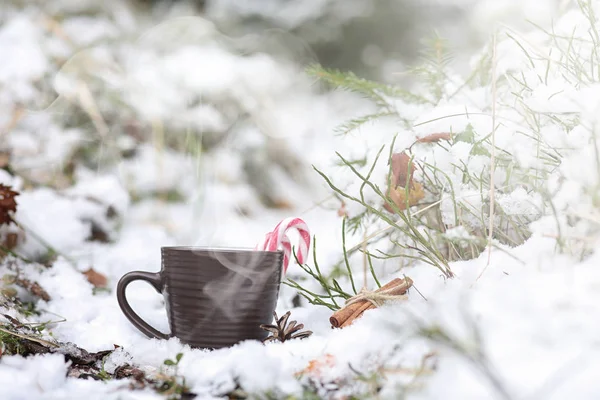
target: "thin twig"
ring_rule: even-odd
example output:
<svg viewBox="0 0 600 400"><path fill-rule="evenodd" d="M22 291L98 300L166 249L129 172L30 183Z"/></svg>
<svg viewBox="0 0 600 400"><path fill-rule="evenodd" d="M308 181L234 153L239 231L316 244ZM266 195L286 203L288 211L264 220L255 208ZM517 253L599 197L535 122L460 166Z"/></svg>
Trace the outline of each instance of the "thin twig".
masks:
<svg viewBox="0 0 600 400"><path fill-rule="evenodd" d="M491 261L492 246L494 222L495 189L494 188L495 158L495 142L496 120L497 76L496 78L497 55L496 52L496 32L492 39L492 121L491 144L490 178L490 203L489 214L488 241L488 257L486 265L476 279L477 282L489 266Z"/></svg>
<svg viewBox="0 0 600 400"><path fill-rule="evenodd" d="M364 239L366 236L366 231L365 229L363 236L363 276L364 280L363 281L363 288L367 289L367 280L368 268L367 264L368 260L366 249L367 248L366 243L368 243Z"/></svg>
<svg viewBox="0 0 600 400"><path fill-rule="evenodd" d="M54 343L41 339L31 336L25 335L5 329L1 327L0 326L0 331L12 335L28 340L33 341L48 347L52 347L56 348L60 347L60 346Z"/></svg>
<svg viewBox="0 0 600 400"><path fill-rule="evenodd" d="M428 301L428 300L418 289L414 284L414 281L412 287L413 288L414 288L421 297L426 301ZM406 279L406 275L404 275L405 280Z"/></svg>

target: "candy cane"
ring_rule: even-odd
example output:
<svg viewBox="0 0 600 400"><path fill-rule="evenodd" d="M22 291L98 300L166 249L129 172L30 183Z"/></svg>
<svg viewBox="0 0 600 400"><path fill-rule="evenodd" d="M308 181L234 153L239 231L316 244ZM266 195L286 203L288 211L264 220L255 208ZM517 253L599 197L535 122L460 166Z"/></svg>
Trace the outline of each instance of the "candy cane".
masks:
<svg viewBox="0 0 600 400"><path fill-rule="evenodd" d="M273 231L267 234L263 243L257 247L261 250L274 251L278 250L280 246L283 248L284 254L283 264L284 270L284 274L287 270L292 253L292 245L286 233L291 229L296 229L300 236L300 242L299 242L296 255L300 263L304 263L307 258L310 245L310 232L308 227L302 219L298 218L287 218L280 222Z"/></svg>

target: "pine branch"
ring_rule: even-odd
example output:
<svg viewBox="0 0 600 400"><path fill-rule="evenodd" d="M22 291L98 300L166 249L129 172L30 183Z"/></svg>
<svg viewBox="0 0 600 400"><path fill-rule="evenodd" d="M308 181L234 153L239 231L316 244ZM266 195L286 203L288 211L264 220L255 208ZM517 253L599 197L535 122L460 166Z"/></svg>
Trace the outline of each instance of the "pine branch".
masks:
<svg viewBox="0 0 600 400"><path fill-rule="evenodd" d="M328 69L316 64L307 67L307 73L310 75L325 81L333 86L337 88L341 88L364 95L376 102L376 104L390 112L394 112L388 101L388 98L399 98L411 103L424 104L431 103L425 98L394 86L379 83L359 77L351 72L344 72L334 69Z"/></svg>
<svg viewBox="0 0 600 400"><path fill-rule="evenodd" d="M370 114L355 118L335 128L334 131L339 134L344 135L351 133L359 129L364 125L369 122L373 122L381 118L392 116L397 116L397 113L393 112L386 111Z"/></svg>

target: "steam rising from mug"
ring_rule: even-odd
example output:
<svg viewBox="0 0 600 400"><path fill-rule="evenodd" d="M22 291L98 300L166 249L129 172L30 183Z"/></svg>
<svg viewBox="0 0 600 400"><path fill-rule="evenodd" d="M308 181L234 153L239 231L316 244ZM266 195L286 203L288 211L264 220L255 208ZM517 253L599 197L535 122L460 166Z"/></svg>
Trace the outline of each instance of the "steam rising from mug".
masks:
<svg viewBox="0 0 600 400"><path fill-rule="evenodd" d="M256 252L233 253L232 257L228 257L227 253L216 251L211 251L211 256L217 260L230 271L227 275L220 280L214 280L207 283L204 287L204 294L213 300L215 308L219 308L226 317L232 320L242 318L260 299L261 293L269 282L271 275L257 269L265 257L266 252ZM247 298L241 299L236 295L241 291L242 287L246 288L250 287L253 297L249 302ZM224 290L222 283L227 283Z"/></svg>
<svg viewBox="0 0 600 400"><path fill-rule="evenodd" d="M264 241L256 246L255 251L231 253L220 251L213 249L210 253L211 257L219 261L221 266L228 269L229 273L220 279L207 282L203 288L203 294L214 301L214 306L220 309L226 318L239 318L252 310L256 303L261 301L260 297L272 277L272 273L267 273L257 267L271 264L262 262L267 254L272 254L282 248L284 254L283 258L282 273L285 274L291 258L292 248L289 233L294 230L299 233L298 252L297 257L299 262L303 263L307 257L310 246L310 231L304 220L296 217L291 217L283 220L277 224L273 231L266 234ZM240 299L236 294L244 291L241 289L251 289L252 297ZM233 259L227 256L234 255Z"/></svg>

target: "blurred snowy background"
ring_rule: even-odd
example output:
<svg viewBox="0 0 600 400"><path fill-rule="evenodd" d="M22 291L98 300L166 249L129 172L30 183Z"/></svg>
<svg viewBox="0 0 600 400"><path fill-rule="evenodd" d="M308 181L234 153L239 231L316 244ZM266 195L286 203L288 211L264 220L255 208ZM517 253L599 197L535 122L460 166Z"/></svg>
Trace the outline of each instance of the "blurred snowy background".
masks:
<svg viewBox="0 0 600 400"><path fill-rule="evenodd" d="M283 215L310 209L325 196L322 183L309 166L328 166L334 151L357 148L362 138L335 138L332 128L372 106L356 96L325 91L302 71L310 63L352 71L360 76L411 86L406 70L419 62L419 52L434 33L446 39L458 71L469 72L472 52L480 47L499 24L527 26L526 18L537 24L547 23L569 2L547 1L354 1L321 0L303 1L121 1L12 1L2 3L0 39L5 60L0 70L2 149L11 153L12 167L27 183L65 189L74 184L83 195L98 189L98 184L85 184L90 179L100 179L115 187L106 201L124 214L127 201L134 199L136 215L161 221L178 242L252 245L259 232ZM36 229L48 229L46 221L31 217ZM394 128L374 129L380 137L387 137ZM193 211L191 219L182 216Z"/></svg>
<svg viewBox="0 0 600 400"><path fill-rule="evenodd" d="M295 375L311 360L333 353L339 362L320 378L339 384L353 374L348 365L370 371L374 368L417 368L431 349L421 338L402 338L379 327L399 318L394 308L381 310L350 329L330 331L329 310L305 304L290 287L283 286L278 311L294 308L292 315L316 333L308 340L268 346L252 343L210 353L184 348L175 339L160 342L146 339L122 316L113 292L120 276L131 270L159 271L160 246L179 244L252 247L280 220L291 215L304 218L319 242L318 259L326 272L341 259L341 205L313 169L312 164L341 182L351 180L336 166L335 151L357 158L372 154L400 130L397 121L385 120L363 126L359 134L336 136L333 129L353 117L374 112L374 105L359 95L329 88L305 74L305 67L312 63L353 72L357 75L410 88L414 83L407 70L418 63L426 41L435 35L444 38L452 53L456 74L470 74L473 60L497 29L506 25L517 31L529 31L535 25L548 26L577 3L569 0L304 0L145 0L3 0L0 11L0 182L19 190L17 225L0 226L2 243L28 262L19 267L46 290L52 301L33 299L42 311L36 320L46 320L52 312L66 321L48 325L53 337L95 352L122 345L106 362L108 372L127 362L149 371L161 369L163 360L183 350L182 372L194 393L221 398L237 388L258 393L271 391L299 397L303 389ZM513 255L495 254L496 271L474 293L475 316L485 315L482 331L491 344L483 344L511 389L501 390L489 364L473 366L451 355L442 359L430 386L415 398L506 398L543 386L561 366L553 364L555 351L565 359L580 351L575 340L565 347L562 339L576 333L589 346L599 328L582 329L590 315L581 310L597 311L597 294L585 284L598 281L598 273L588 271L568 282L585 287L573 298L562 292L565 275L535 275L545 268L580 265L567 256L551 256L555 242L547 237L535 236L528 248L518 248ZM67 379L64 358L57 354L26 359L4 356L0 361L0 399L49 398L162 398L149 388L133 393L120 382ZM427 316L467 337L471 332L453 307L463 302L462 294L485 263L479 258L452 266L462 277L446 286L435 270L427 267L411 274L435 311ZM162 331L169 331L163 299L142 282L130 285L130 300L140 315ZM421 114L436 117L451 109L488 109L490 87L483 85L435 110L398 104L417 120ZM517 46L504 43L500 74L529 64ZM398 398L398 387L415 383L405 370L383 385L382 398ZM592 375L581 374L568 388L581 388L580 398L595 398ZM108 279L106 291L98 291L81 273L91 268ZM437 125L415 130L397 142L400 149ZM398 270L394 262L376 262L375 268L385 278ZM575 306L582 307L558 324L554 311ZM574 155L565 168L572 168L569 179L577 180L578 160ZM339 396L364 390L365 382L347 386ZM564 25L578 27L581 20L569 13ZM561 143L567 132L551 131L553 143ZM507 139L502 143L517 150L522 142ZM579 191L560 197L569 206ZM511 102L514 92L507 89L501 99ZM349 237L348 248L360 242L362 237ZM528 125L506 109L515 124ZM537 359L521 360L529 351L534 351ZM544 102L557 86L540 94ZM457 146L454 156L468 158ZM2 312L22 319L14 309ZM413 298L417 311L426 307ZM303 275L291 266L290 276ZM504 280L509 272L520 279ZM333 395L321 387L321 396Z"/></svg>

